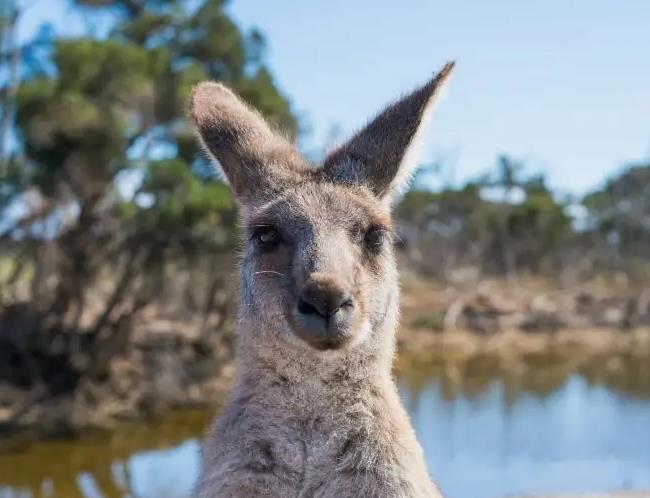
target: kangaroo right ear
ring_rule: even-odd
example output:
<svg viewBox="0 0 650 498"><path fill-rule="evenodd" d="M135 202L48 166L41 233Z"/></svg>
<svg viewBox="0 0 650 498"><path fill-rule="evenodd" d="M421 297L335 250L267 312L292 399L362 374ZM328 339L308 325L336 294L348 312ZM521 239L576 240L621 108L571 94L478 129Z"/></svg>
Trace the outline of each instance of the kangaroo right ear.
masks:
<svg viewBox="0 0 650 498"><path fill-rule="evenodd" d="M367 185L374 194L390 203L396 193L404 188L412 176L417 165L419 139L429 114L452 72L455 63L451 62L445 65L438 74L427 83L388 107L346 143L334 151L325 160L321 172L328 178L338 182Z"/></svg>
<svg viewBox="0 0 650 498"><path fill-rule="evenodd" d="M303 174L308 168L293 145L281 136L273 132L262 116L244 103L229 89L221 83L213 82L204 82L194 88L191 100L191 114L205 148L219 163L235 195L241 203L248 204L263 203L268 201L291 185L300 181Z"/></svg>

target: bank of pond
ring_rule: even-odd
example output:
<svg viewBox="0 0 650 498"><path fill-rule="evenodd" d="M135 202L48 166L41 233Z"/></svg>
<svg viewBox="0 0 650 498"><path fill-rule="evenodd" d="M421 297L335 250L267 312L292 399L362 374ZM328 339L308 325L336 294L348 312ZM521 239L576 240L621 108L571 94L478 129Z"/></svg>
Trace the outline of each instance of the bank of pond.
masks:
<svg viewBox="0 0 650 498"><path fill-rule="evenodd" d="M448 498L495 498L517 495L540 495L650 489L650 359L630 352L602 357L570 368L560 354L548 353L512 358L489 354L440 356L436 354L402 355L396 367L400 393L426 453L429 468ZM218 407L178 410L154 421L121 423L115 430L94 430L79 437L15 443L0 452L0 497L123 498L134 496L145 498L180 498L188 495L198 472L200 440Z"/></svg>

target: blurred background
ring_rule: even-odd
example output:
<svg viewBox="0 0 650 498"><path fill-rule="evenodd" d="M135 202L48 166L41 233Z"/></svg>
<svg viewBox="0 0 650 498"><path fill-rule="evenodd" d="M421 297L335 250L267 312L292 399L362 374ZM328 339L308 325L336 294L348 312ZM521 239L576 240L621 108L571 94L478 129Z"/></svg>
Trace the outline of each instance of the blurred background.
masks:
<svg viewBox="0 0 650 498"><path fill-rule="evenodd" d="M314 163L391 100L429 78L448 59L458 60L457 70L428 132L420 173L396 207L404 307L396 373L400 391L425 450L429 467L448 498L477 498L650 489L650 3L645 0L551 0L544 2L343 1L253 0L0 0L0 497L135 497L178 498L187 496L198 472L200 438L227 390L232 373L232 330L237 291L235 255L238 245L236 205L199 149L185 114L191 85L208 78L225 81L294 140Z"/></svg>

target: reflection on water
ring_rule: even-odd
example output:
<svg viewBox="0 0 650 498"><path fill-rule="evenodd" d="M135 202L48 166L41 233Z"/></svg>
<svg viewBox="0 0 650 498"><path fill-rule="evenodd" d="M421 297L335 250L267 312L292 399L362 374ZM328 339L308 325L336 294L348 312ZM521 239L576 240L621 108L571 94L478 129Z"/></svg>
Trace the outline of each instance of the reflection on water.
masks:
<svg viewBox="0 0 650 498"><path fill-rule="evenodd" d="M399 387L426 453L430 468L449 498L495 498L518 492L581 492L614 489L650 489L650 363L645 359L618 357L596 362L571 373L565 364L555 364L552 358L532 358L524 365L509 365L495 358L479 357L468 362L428 361L402 362ZM184 412L175 414L160 423L129 425L112 434L99 434L72 441L46 441L33 444L11 453L0 454L0 497L119 498L124 497L179 498L187 495L198 472L199 438L212 415L204 412Z"/></svg>
<svg viewBox="0 0 650 498"><path fill-rule="evenodd" d="M212 415L204 411L188 411L174 414L160 423L126 425L116 432L108 434L95 434L74 440L57 440L38 442L16 451L0 454L0 498L42 497L71 498L108 498L139 497L174 498L186 495L196 477L199 460L199 440Z"/></svg>
<svg viewBox="0 0 650 498"><path fill-rule="evenodd" d="M578 493L626 489L650 490L650 379L647 375L648 364L611 367L610 384L594 370L561 375L557 368L525 370L525 375L502 371L498 377L471 374L485 371L490 360L479 361L459 373L457 366L445 365L416 372L400 379L400 390L425 451L431 472L450 498L486 498L528 493ZM624 393L615 389L631 371L634 376ZM645 389L638 383L637 374L645 374Z"/></svg>

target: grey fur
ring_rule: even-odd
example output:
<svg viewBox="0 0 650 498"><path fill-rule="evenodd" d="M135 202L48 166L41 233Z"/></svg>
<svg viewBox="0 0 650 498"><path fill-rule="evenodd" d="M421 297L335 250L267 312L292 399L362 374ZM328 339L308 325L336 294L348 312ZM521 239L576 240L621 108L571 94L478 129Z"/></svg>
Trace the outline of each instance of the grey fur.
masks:
<svg viewBox="0 0 650 498"><path fill-rule="evenodd" d="M326 159L322 168L310 168L290 144L270 130L262 118L219 83L203 83L194 90L191 110L205 147L220 163L241 205L242 225L247 235L241 271L242 285L237 331L236 380L232 392L204 445L200 480L194 492L194 498L407 498L442 497L428 475L423 454L399 399L391 373L398 313L399 288L393 249L383 235L390 232L390 206L385 200L406 180L401 170L425 113L452 69L449 64L432 81L396 103ZM349 291L354 303L351 325L345 331L351 340L327 351L314 349L296 333L301 322L295 307L306 285L317 280L328 287ZM272 250L264 250L256 235L259 226L275 228L280 238ZM368 232L376 229L379 242L368 246Z"/></svg>

